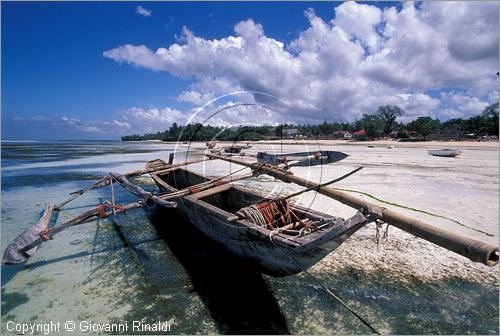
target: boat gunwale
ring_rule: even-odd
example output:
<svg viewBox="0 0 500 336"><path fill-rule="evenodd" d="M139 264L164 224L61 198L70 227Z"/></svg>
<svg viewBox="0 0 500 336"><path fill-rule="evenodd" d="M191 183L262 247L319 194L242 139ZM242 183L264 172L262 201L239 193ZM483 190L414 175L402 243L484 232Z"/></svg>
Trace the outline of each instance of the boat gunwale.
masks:
<svg viewBox="0 0 500 336"><path fill-rule="evenodd" d="M234 228L238 223L237 227L258 233L263 238L268 239L272 238L273 243L278 243L288 248L296 248L307 249L307 245L316 246L314 243L332 230L338 227L334 224L328 228L321 230L315 231L305 236L301 237L287 235L279 232L262 227L243 219L239 219L232 223ZM183 199L192 203L196 206L203 207L224 221L227 221L227 218L234 215L234 214L209 203L201 199L196 198L190 195L180 196L179 199ZM296 210L303 213L308 213L319 218L326 218L339 219L340 217L331 216L322 212L298 205L292 205L292 209ZM164 187L169 191L174 192L180 190L165 182L160 176L167 175L175 171L174 170L158 174L154 172L149 172L155 181L161 181L160 185ZM238 192L250 194L260 197L262 196L250 189L242 186L231 185L231 189L235 189ZM175 170L181 170L185 172L202 178L208 180L214 180L212 178L201 175L185 167L179 167Z"/></svg>

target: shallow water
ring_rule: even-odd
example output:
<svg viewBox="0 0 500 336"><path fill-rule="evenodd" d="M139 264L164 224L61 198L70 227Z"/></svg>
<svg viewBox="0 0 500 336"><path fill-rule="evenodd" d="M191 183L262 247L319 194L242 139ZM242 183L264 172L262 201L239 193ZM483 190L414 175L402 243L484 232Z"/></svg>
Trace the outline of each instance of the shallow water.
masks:
<svg viewBox="0 0 500 336"><path fill-rule="evenodd" d="M155 333L131 330L133 321L143 320L148 323L168 320L173 334L366 334L371 331L327 294L321 286L304 273L277 279L259 274L254 268L212 242L173 211L152 207L147 209L138 209L117 216L116 221L103 220L74 227L63 232L47 243L26 264L2 267L2 333L8 333L7 322L28 323L73 321L78 324L128 323L127 333L148 334ZM317 279L330 288L381 332L397 334L498 334L498 276L484 271L483 280L460 273L434 280L403 272L403 267L373 271L370 267L344 263L336 257L353 259L360 258L358 265L371 258L394 258L402 256L410 263L417 261L412 255L421 252L407 249L416 239L387 241L388 254L377 252L373 239L373 229L368 229L354 237L310 270ZM60 142L10 143L2 144L2 201L1 245L3 251L10 240L39 218L46 202L59 202L65 199L69 192L81 189L109 171L123 172L142 168L145 161L159 157L166 160L175 145L150 143L95 142ZM390 158L378 152L357 148L341 148L352 155L339 166L362 163L374 165L362 185L344 185L375 192L375 180L388 176L384 169L397 159L397 154ZM60 223L110 197L110 187L84 194L56 215L56 222ZM474 186L483 185L481 190L472 189L471 193L489 193L498 199L498 175L489 168L480 170ZM478 150L466 163L480 169L491 156ZM122 204L135 199L116 186L117 197ZM215 174L222 166L194 165L209 174ZM470 269L469 264L456 258L449 267ZM274 183L262 179L257 185L263 189L273 189ZM441 269L431 262L425 266L430 274ZM419 157L414 155L414 161L403 160L400 164L419 165ZM395 183L395 189L383 197L389 198L401 190ZM458 181L466 189L472 182L467 178ZM145 178L143 188L150 190L156 189ZM320 198L309 201L313 205L322 202ZM441 171L434 174L432 179L440 179ZM458 189L450 187L449 193L456 193ZM486 219L493 216L485 212Z"/></svg>

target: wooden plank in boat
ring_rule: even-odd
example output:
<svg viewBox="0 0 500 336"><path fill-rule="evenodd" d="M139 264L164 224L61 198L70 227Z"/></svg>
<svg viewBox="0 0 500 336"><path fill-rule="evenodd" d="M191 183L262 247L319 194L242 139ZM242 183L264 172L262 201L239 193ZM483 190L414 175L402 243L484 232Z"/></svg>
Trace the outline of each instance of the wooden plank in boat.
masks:
<svg viewBox="0 0 500 336"><path fill-rule="evenodd" d="M191 195L192 197L196 199L200 199L219 193L229 190L231 187L231 185L227 183L225 184L208 189Z"/></svg>

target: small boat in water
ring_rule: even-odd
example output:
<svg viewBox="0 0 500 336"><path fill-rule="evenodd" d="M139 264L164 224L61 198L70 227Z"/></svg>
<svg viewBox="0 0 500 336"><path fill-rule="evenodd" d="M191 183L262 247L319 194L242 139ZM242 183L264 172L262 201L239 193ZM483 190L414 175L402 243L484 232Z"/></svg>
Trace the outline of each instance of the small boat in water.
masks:
<svg viewBox="0 0 500 336"><path fill-rule="evenodd" d="M320 151L316 152L302 152L282 154L276 153L270 154L266 152L258 152L256 157L259 162L274 165L283 165L287 167L294 166L310 166L326 164L337 162L345 159L349 155L342 152L334 151Z"/></svg>
<svg viewBox="0 0 500 336"><path fill-rule="evenodd" d="M268 199L255 191L244 187L221 182L220 185L210 189L174 199L177 203L177 209L194 225L208 236L235 254L255 264L266 274L274 276L284 276L298 273L311 267L339 246L354 233L368 223L380 218L380 209L372 208L359 211L347 220L297 205L293 205L285 199ZM159 164L159 160L153 160L146 165L146 169L153 172L149 174L163 193L171 194L187 188L209 182L214 179L205 177L185 168L179 168L172 171L156 172L153 168ZM270 218L264 219L260 216L272 213Z"/></svg>
<svg viewBox="0 0 500 336"><path fill-rule="evenodd" d="M239 145L232 145L234 146L225 147L224 150L225 153L240 153L243 148L243 146Z"/></svg>
<svg viewBox="0 0 500 336"><path fill-rule="evenodd" d="M429 150L428 152L429 154L434 156L449 157L455 157L461 154L463 152L459 149L455 148L448 148L444 149L434 150Z"/></svg>

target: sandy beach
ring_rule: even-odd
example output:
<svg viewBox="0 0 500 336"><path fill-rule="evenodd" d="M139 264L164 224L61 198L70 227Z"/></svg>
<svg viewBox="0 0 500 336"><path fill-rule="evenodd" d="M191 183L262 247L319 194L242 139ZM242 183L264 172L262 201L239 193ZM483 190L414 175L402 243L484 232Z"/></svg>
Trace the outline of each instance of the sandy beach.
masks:
<svg viewBox="0 0 500 336"><path fill-rule="evenodd" d="M252 142L251 140L249 143L262 145L269 144L276 145L280 144L287 145L311 146L315 145L338 146L370 146L368 145L383 146L392 145L396 147L409 148L477 148L499 148L499 144L498 140L483 140L479 141L475 140L449 141L424 141L410 142L398 141L394 139L364 141L344 140L302 140L285 139L281 140L265 140ZM221 142L229 144L231 142Z"/></svg>

